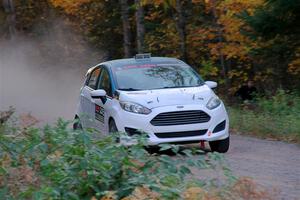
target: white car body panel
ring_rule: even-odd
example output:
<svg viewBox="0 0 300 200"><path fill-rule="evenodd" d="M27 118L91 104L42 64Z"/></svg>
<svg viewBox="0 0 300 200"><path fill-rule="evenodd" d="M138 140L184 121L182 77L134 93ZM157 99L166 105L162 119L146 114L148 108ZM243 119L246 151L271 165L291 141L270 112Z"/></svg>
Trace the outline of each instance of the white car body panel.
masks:
<svg viewBox="0 0 300 200"><path fill-rule="evenodd" d="M125 111L120 107L118 108L117 112L109 113L108 114L114 117L117 126L119 131L125 132L125 127L134 128L148 133L149 137L149 145L156 145L162 143L194 141L198 141L202 140L207 141L211 141L224 139L229 136L228 130L229 124L227 113L223 104L212 110L206 109L206 104L211 96L215 94L205 85L200 88L184 88L189 95L182 95L181 93L183 89L164 89L173 94L169 96L177 101L171 101L170 105L166 105L167 99L157 102L156 98L161 99L165 94L160 96L159 94L155 95L155 101L152 96L149 98L158 103L153 103L154 106L150 114L144 115L132 113ZM211 119L209 122L205 123L182 125L164 126L154 126L149 123L154 117L160 113L175 111L184 111L186 110L200 110L204 111L210 115ZM208 129L207 134L200 136L187 137L167 138L157 138L153 133L190 131L197 130L202 130L204 129ZM215 126L226 119L226 126L225 130L217 133L209 134L214 130ZM126 101L135 99L133 97L127 98L128 94L120 95L120 100L124 100ZM146 106L143 102L146 100L141 98L140 104ZM164 93L164 91L152 91L152 93ZM186 96L190 96L190 100L186 100ZM179 108L176 106L183 106L183 108ZM200 98L193 98L194 95ZM191 92L196 90L196 93ZM144 94L146 99L148 97ZM204 93L200 92L204 90ZM140 95L139 93L134 95Z"/></svg>
<svg viewBox="0 0 300 200"><path fill-rule="evenodd" d="M209 100L213 97L217 97L211 88L204 84L204 85L196 87L174 88L158 89L138 91L123 91L117 90L119 95L114 97L108 97L104 104L101 99L95 99L91 98L90 92L94 90L86 86L82 87L76 115L80 118L83 128L94 128L105 135L109 134L108 124L110 119L114 120L119 132L125 132L125 127L136 129L141 131L147 133L149 137L148 141L149 145L157 145L162 143L208 141L222 140L229 137L229 119L223 102L217 107L211 110L209 110L206 106ZM157 126L152 125L150 121L159 114L161 113L177 111L190 111L193 110L199 110L203 111L209 115L210 119L208 122L202 123L179 125ZM138 114L126 111L120 106L120 101L137 103L152 110L150 114ZM164 133L181 132L203 130L207 130L205 134L197 136L183 137L160 138L155 135L155 133ZM212 134L214 127L226 119L226 125L224 130ZM94 110L100 107L100 111L98 113L98 120ZM99 113L103 114L103 119L99 120Z"/></svg>

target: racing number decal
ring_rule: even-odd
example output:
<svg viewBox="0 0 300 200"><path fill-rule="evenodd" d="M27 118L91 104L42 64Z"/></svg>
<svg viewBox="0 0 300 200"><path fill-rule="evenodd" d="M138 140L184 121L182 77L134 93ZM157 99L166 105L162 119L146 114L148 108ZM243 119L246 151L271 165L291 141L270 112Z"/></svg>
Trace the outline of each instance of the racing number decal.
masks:
<svg viewBox="0 0 300 200"><path fill-rule="evenodd" d="M104 108L98 105L95 105L95 119L103 123L104 123Z"/></svg>

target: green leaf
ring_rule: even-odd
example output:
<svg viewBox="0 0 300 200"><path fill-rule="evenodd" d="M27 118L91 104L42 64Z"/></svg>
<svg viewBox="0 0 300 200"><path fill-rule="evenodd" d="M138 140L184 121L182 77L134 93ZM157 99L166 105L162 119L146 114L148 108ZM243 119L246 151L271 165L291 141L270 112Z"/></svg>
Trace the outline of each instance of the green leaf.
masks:
<svg viewBox="0 0 300 200"><path fill-rule="evenodd" d="M172 149L172 145L168 144L160 144L159 147L160 147L159 151L163 151L167 150Z"/></svg>

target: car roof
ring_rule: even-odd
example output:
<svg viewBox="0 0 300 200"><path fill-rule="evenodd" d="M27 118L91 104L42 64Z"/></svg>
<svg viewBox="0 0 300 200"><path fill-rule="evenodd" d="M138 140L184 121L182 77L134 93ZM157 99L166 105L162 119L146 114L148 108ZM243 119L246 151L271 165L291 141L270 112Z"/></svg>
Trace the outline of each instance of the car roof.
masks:
<svg viewBox="0 0 300 200"><path fill-rule="evenodd" d="M180 60L175 58L163 57L151 57L149 58L139 59L133 58L121 59L113 60L101 63L99 64L101 65L105 65L109 67L119 67L131 65L135 65L152 64L184 64L184 62Z"/></svg>
<svg viewBox="0 0 300 200"><path fill-rule="evenodd" d="M165 57L153 57L140 59L136 59L135 57L132 58L119 59L107 61L100 63L95 66L90 68L87 73L88 74L96 68L97 66L104 65L110 68L120 67L132 65L154 64L187 64L177 58Z"/></svg>

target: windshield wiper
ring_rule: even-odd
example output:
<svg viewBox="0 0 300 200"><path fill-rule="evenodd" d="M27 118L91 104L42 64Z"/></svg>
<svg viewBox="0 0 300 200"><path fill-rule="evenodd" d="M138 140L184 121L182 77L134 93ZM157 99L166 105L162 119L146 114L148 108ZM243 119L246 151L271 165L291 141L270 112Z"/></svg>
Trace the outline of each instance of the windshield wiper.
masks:
<svg viewBox="0 0 300 200"><path fill-rule="evenodd" d="M127 91L139 91L141 89L129 88L118 88L118 90Z"/></svg>

